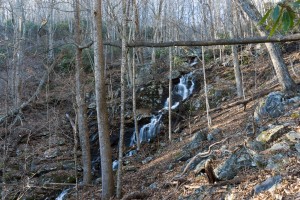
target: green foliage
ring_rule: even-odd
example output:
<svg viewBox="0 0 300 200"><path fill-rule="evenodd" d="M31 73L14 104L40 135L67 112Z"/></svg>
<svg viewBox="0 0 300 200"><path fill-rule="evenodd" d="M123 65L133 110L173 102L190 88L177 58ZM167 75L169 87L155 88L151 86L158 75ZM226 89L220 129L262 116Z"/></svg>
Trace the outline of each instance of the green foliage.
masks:
<svg viewBox="0 0 300 200"><path fill-rule="evenodd" d="M299 26L300 22L299 15L298 16L300 5L300 0L295 0L293 1L289 0L285 0L280 2L275 6L275 7L268 10L261 20L260 19L259 25L261 25L267 22L267 24L268 24L266 28L270 31L269 36L270 36L274 35L275 31L279 30L285 33L294 28Z"/></svg>

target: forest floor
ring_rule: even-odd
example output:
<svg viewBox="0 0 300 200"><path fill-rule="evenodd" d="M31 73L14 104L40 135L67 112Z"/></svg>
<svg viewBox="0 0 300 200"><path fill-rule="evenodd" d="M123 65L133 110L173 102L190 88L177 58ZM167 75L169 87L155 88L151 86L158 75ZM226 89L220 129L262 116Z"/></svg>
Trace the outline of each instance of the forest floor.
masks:
<svg viewBox="0 0 300 200"><path fill-rule="evenodd" d="M181 122L181 127L187 127L178 133L174 133L172 142L169 143L167 133L161 135L152 143L143 144L139 153L132 157L125 158L123 186L124 199L199 199L192 194L201 192L205 194L201 198L202 199L300 199L300 156L291 151L288 160L286 167L278 171L268 170L261 168L250 168L241 170L233 180L217 182L214 185L209 183L205 174L200 175L196 175L192 172L186 174L179 178L178 177L183 171L188 161L180 161L180 157L185 146L191 142L194 133L198 130L204 130L207 126L206 112L202 110L193 115L190 120L186 119ZM247 139L246 126L253 122L253 113L261 97L247 103L245 111L243 105L239 105L223 110L210 113L212 120L212 124L211 131L217 129L219 130L213 141L203 141L194 152L193 156L198 152L206 152L208 146L229 136L229 140L216 146L215 149L225 148L229 151L233 152L246 143ZM274 73L269 59L262 57L255 61L255 66L242 69L244 74L244 80L246 91L246 97L251 96L259 91L264 91L273 86L277 82L274 78ZM283 177L283 182L274 190L262 192L253 196L253 191L254 187L267 179L280 173ZM294 61L294 69L290 69L294 80L299 83L300 81L300 55L298 50L285 55L285 62ZM208 82L213 83L217 74L225 78L232 69L221 66L211 68L208 74ZM282 117L278 119L270 119L263 123L267 124L283 124L292 120L288 117ZM212 164L215 167L225 161L230 156L221 154L216 154ZM99 188L95 188L84 193L84 198L92 198L93 194L100 192ZM226 105L240 100L233 97L220 105ZM300 107L290 110L286 110L286 112L300 112ZM294 121L298 124L295 131L300 132L299 118ZM254 73L257 77L257 85L253 84ZM273 91L279 91L281 87L277 86L272 88ZM196 94L191 98L199 98L200 94Z"/></svg>
<svg viewBox="0 0 300 200"><path fill-rule="evenodd" d="M207 120L205 110L197 110L190 116L179 123L180 131L173 133L172 143L168 141L167 133L159 135L152 143L144 143L137 155L124 158L123 193L125 199L198 199L197 193L202 193L201 199L300 199L300 156L293 147L289 151L286 166L277 171L256 167L251 167L241 170L234 179L227 181L220 181L213 184L209 183L205 174L195 174L190 171L179 177L188 163L188 159L200 152L206 152L209 146L224 139L230 138L224 142L213 147L215 151L212 167L216 167L225 161L230 155L224 154L223 149L233 153L246 144L248 138L246 128L253 120L253 113L260 99L260 97L247 103L245 109L243 104L234 106L220 111L211 112L212 125L208 132L219 130L212 141L205 140L196 148L192 150L186 160L182 158L185 147L192 141L194 134L207 128ZM73 110L74 94L71 89L73 78L63 78L56 73L56 78L51 81L53 89L48 93L42 93L38 101L24 111L23 127L19 124L14 130L17 134L8 141L14 141L6 155L10 155L9 161L10 165L16 165L24 162L24 168L15 170L11 168L10 173L19 173L17 182L29 176L25 172L30 168L44 168L41 166L47 166L49 170L42 171L39 175L34 174L32 177L51 173L55 170L59 171L62 168L58 168L53 163L67 162L73 159L73 137L69 122L63 117L67 111ZM242 67L246 97L250 97L259 92L270 88L274 91L280 88L274 76L274 71L268 57L262 56L245 67ZM233 68L212 63L208 68L208 83L220 88L224 87L227 83L234 87ZM101 186L98 182L89 186L79 187L77 193L73 187L69 192L66 199L100 199ZM293 51L288 51L283 55L287 63L294 62L293 68L289 67L293 79L300 84L300 55L299 50ZM274 191L265 191L253 196L253 188L268 178L279 174L284 178ZM290 123L291 121L297 125L292 127L294 131L300 132L299 118L285 117L263 121L265 125ZM30 165L25 159L30 156L45 155L45 151L52 149L60 145L58 154L52 159L39 160L33 165L34 157ZM58 189L66 188L67 184L47 185L45 195L54 200ZM12 190L19 196L22 192L26 193L29 189L25 187L27 181L24 181ZM241 100L232 95L217 105L221 106ZM203 98L203 93L193 94L189 101ZM216 76L224 80L229 77L230 81L225 84L219 81ZM300 113L300 107L285 111ZM61 173L61 177L57 177L57 182L68 176ZM54 193L49 192L51 188L57 189ZM29 184L36 185L41 184L33 181ZM1 129L2 134L8 130ZM74 169L67 172L73 174ZM33 153L23 154L23 151ZM5 145L3 140L0 145ZM30 188L33 193L35 188Z"/></svg>

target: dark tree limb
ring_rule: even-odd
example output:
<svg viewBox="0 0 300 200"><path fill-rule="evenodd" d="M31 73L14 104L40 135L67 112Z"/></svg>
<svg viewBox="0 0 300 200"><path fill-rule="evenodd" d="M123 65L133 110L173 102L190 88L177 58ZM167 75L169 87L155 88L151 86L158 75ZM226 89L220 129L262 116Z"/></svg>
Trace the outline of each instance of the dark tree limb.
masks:
<svg viewBox="0 0 300 200"><path fill-rule="evenodd" d="M15 108L14 108L5 115L4 116L0 116L0 124L2 124L7 119L15 116L21 112L22 110L23 109L32 103L37 97L40 94L41 90L45 83L49 74L62 58L63 57L63 53L56 58L56 59L51 65L51 66L46 69L46 71L43 76L36 90L32 96L26 101L22 103L19 107Z"/></svg>

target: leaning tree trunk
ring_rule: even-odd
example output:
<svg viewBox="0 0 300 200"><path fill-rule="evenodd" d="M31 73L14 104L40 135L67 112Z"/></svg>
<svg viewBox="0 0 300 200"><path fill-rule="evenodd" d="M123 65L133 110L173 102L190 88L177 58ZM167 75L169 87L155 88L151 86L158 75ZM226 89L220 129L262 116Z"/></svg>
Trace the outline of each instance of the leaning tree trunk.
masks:
<svg viewBox="0 0 300 200"><path fill-rule="evenodd" d="M273 43L266 43L266 46L270 55L276 74L283 91L292 91L296 89L296 85L289 73L287 67L284 62L281 51L278 45ZM236 0L239 5L254 23L256 26L261 36L266 36L269 34L268 33L263 25L259 25L259 22L262 18L259 12L256 7L252 4L250 0Z"/></svg>
<svg viewBox="0 0 300 200"><path fill-rule="evenodd" d="M94 15L94 24L93 22L94 30L94 55L95 65L94 69L95 73L95 82L96 102L98 129L100 149L101 163L102 185L102 200L107 200L112 198L114 190L114 183L112 167L112 152L110 142L110 137L108 123L108 115L106 97L107 93L106 92L105 78L104 73L105 69L104 62L103 46L102 31L102 0L96 0L93 13Z"/></svg>
<svg viewBox="0 0 300 200"><path fill-rule="evenodd" d="M75 41L77 45L76 52L76 57L75 68L76 72L75 76L76 82L76 101L77 105L78 127L81 147L82 151L82 155L83 177L83 184L90 184L92 179L91 168L91 158L89 138L89 133L87 123L87 110L85 102L84 88L83 79L83 74L82 53L82 49L77 46L81 46L80 21L80 11L79 0L76 0L74 6L75 10L74 14L75 20Z"/></svg>

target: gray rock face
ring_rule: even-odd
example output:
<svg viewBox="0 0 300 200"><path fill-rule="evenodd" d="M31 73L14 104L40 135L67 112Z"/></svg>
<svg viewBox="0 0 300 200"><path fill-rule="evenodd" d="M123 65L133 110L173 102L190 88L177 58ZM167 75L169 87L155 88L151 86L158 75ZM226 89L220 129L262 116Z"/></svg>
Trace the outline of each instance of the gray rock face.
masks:
<svg viewBox="0 0 300 200"><path fill-rule="evenodd" d="M264 191L269 190L276 186L277 185L282 181L282 177L279 175L269 178L260 184L254 187L254 194L258 194Z"/></svg>
<svg viewBox="0 0 300 200"><path fill-rule="evenodd" d="M229 180L235 177L236 176L238 172L244 168L253 166L253 157L254 153L252 151L248 150L245 148L241 148L241 149L237 151L228 158L224 163L219 166L214 170L217 177L218 178L221 180Z"/></svg>
<svg viewBox="0 0 300 200"><path fill-rule="evenodd" d="M284 94L280 92L272 92L264 99L259 102L259 104L254 113L254 117L256 121L260 121L261 118L268 117L276 118L284 114L284 107L285 103L283 98L284 96Z"/></svg>
<svg viewBox="0 0 300 200"><path fill-rule="evenodd" d="M207 129L203 129L205 130L201 130L195 133L193 137L191 142L190 143L186 145L185 149L190 150L192 150L198 147L201 143L203 141L207 140Z"/></svg>

